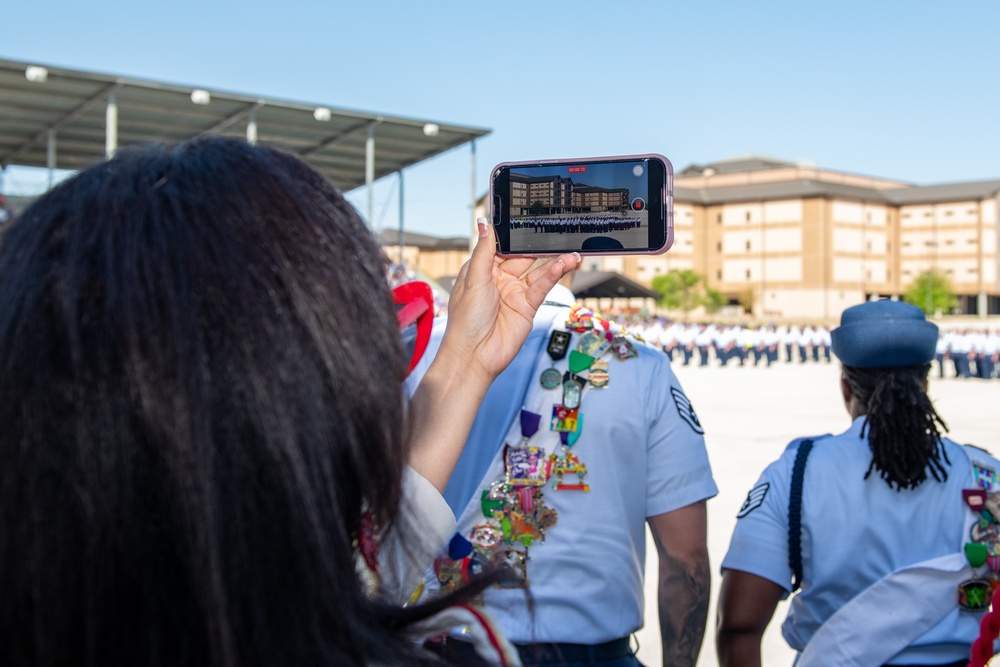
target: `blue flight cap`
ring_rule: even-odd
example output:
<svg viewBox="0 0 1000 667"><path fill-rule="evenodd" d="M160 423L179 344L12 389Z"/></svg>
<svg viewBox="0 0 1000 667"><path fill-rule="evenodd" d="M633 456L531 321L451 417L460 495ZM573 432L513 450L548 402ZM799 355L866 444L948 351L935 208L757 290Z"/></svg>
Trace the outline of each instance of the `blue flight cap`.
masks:
<svg viewBox="0 0 1000 667"><path fill-rule="evenodd" d="M934 359L939 327L925 319L921 308L899 301L881 300L861 304L847 309L842 313L841 325L831 332L832 350L844 365L860 368L893 368L925 364Z"/></svg>

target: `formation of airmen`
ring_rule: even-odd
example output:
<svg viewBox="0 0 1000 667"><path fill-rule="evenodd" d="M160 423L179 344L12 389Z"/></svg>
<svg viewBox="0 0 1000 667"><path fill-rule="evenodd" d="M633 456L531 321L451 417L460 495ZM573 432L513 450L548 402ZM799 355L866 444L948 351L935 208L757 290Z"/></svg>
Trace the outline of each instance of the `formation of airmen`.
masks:
<svg viewBox="0 0 1000 667"><path fill-rule="evenodd" d="M949 377L991 379L1000 378L1000 329L995 330L971 328L942 331L938 340L935 358L939 377Z"/></svg>
<svg viewBox="0 0 1000 667"><path fill-rule="evenodd" d="M512 218L510 224L512 229L534 229L535 233L577 233L600 234L637 228L641 226L641 221L637 218L632 218L616 214L595 214L555 218L549 217L530 217Z"/></svg>
<svg viewBox="0 0 1000 667"><path fill-rule="evenodd" d="M826 327L769 325L756 327L700 323L688 324L658 319L630 327L639 331L645 340L661 347L673 361L686 365L707 366L714 362L724 367L731 363L741 366L749 364L769 366L780 361L791 363L832 362L830 334Z"/></svg>
<svg viewBox="0 0 1000 667"><path fill-rule="evenodd" d="M638 332L646 341L660 346L674 363L686 366L769 365L776 363L832 363L830 331L824 326L772 325L756 327L705 323L679 323L660 318L627 325L629 329ZM938 342L935 369L938 377L1000 379L1000 330L978 329L942 329Z"/></svg>

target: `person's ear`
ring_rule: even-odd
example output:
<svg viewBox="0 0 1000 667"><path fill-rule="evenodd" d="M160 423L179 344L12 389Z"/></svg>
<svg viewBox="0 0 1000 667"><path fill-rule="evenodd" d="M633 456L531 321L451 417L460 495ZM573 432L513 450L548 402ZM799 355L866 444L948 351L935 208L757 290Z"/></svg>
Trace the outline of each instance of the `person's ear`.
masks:
<svg viewBox="0 0 1000 667"><path fill-rule="evenodd" d="M853 392L851 389L849 384L844 376L842 375L840 380L841 390L845 405L849 406L853 397Z"/></svg>

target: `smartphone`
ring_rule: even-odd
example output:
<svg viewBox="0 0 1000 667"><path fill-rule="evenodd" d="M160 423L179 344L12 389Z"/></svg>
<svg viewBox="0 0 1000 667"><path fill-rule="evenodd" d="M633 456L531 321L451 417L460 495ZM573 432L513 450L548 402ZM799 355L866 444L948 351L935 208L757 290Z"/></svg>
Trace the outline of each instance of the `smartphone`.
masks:
<svg viewBox="0 0 1000 667"><path fill-rule="evenodd" d="M668 159L658 154L586 158L566 160L543 160L501 163L492 170L491 181L492 222L495 227L499 255L550 255L571 252L594 255L659 254L668 250L673 241L673 169Z"/></svg>

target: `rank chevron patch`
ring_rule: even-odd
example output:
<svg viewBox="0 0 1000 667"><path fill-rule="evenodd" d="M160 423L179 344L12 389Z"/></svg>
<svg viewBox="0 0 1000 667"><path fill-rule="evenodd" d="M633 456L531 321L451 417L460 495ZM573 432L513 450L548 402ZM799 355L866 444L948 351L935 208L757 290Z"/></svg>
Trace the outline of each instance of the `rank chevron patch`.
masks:
<svg viewBox="0 0 1000 667"><path fill-rule="evenodd" d="M765 482L756 486L750 491L737 516L738 519L743 518L763 503L769 488L769 483Z"/></svg>
<svg viewBox="0 0 1000 667"><path fill-rule="evenodd" d="M697 434L704 434L704 430L700 423L692 405L690 401L683 392L683 391L676 387L671 387L671 392L678 410L679 415Z"/></svg>

